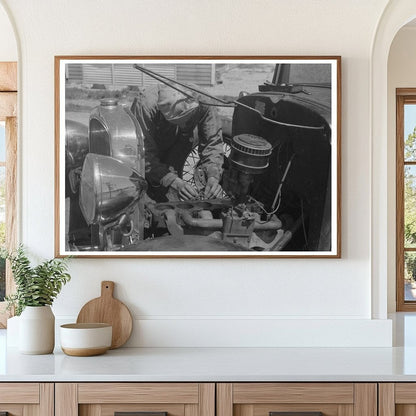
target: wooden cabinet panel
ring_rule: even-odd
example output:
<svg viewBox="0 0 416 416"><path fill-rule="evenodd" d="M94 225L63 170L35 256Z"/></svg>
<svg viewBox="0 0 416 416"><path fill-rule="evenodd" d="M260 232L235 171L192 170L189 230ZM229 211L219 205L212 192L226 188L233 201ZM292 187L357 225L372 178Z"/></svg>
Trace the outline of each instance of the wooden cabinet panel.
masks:
<svg viewBox="0 0 416 416"><path fill-rule="evenodd" d="M377 385L373 383L233 383L219 383L217 387L217 416L268 416L272 412L287 412L291 413L302 412L321 412L326 416L377 416Z"/></svg>
<svg viewBox="0 0 416 416"><path fill-rule="evenodd" d="M216 387L217 394L216 395L216 408L217 412L216 412L218 416L233 416L233 384L229 383L219 383Z"/></svg>
<svg viewBox="0 0 416 416"><path fill-rule="evenodd" d="M39 404L39 416L52 416L55 414L54 411L55 402L54 401L54 385L51 383L40 383L39 386L39 393L40 397Z"/></svg>
<svg viewBox="0 0 416 416"><path fill-rule="evenodd" d="M51 383L0 383L0 412L8 412L9 416L54 416L54 385Z"/></svg>
<svg viewBox="0 0 416 416"><path fill-rule="evenodd" d="M215 383L200 383L199 386L199 416L215 416Z"/></svg>
<svg viewBox="0 0 416 416"><path fill-rule="evenodd" d="M346 404L354 402L353 384L349 383L236 383L233 387L233 395L235 403L327 403L341 403Z"/></svg>
<svg viewBox="0 0 416 416"><path fill-rule="evenodd" d="M377 385L374 383L354 383L354 416L377 416Z"/></svg>
<svg viewBox="0 0 416 416"><path fill-rule="evenodd" d="M199 387L197 383L184 384L176 383L113 383L109 384L99 383L80 383L78 386L78 402L81 403L173 403L199 403Z"/></svg>
<svg viewBox="0 0 416 416"><path fill-rule="evenodd" d="M77 395L78 391L78 385L74 383L56 383L55 386L55 416L66 416L77 415L78 407L78 399Z"/></svg>
<svg viewBox="0 0 416 416"><path fill-rule="evenodd" d="M379 416L416 416L416 382L411 383L379 383Z"/></svg>
<svg viewBox="0 0 416 416"><path fill-rule="evenodd" d="M38 404L40 400L39 383L0 383L0 403L23 403Z"/></svg>
<svg viewBox="0 0 416 416"><path fill-rule="evenodd" d="M416 383L396 383L395 386L394 390L395 398L395 403L398 404L416 404Z"/></svg>
<svg viewBox="0 0 416 416"><path fill-rule="evenodd" d="M56 403L55 416L112 416L117 412L165 412L170 416L215 416L215 383L62 383L55 386L55 399Z"/></svg>
<svg viewBox="0 0 416 416"><path fill-rule="evenodd" d="M326 416L338 416L340 407L344 407L349 405L325 404L321 404L288 403L284 404L275 405L277 404L237 405L234 406L234 416L268 416L270 412L278 411L279 412L314 412L321 411Z"/></svg>
<svg viewBox="0 0 416 416"><path fill-rule="evenodd" d="M394 383L380 383L379 386L379 401L378 405L379 409L379 416L390 416L394 415L395 409L395 387Z"/></svg>
<svg viewBox="0 0 416 416"><path fill-rule="evenodd" d="M107 416L114 416L114 412L157 412L164 411L168 413L168 416L185 416L185 405L181 405L177 404L176 405L168 404L159 405L153 404L154 405L138 404L136 403L132 404L128 404L115 403L111 404L89 404L87 405L83 404L79 406L79 416L90 416L94 415Z"/></svg>

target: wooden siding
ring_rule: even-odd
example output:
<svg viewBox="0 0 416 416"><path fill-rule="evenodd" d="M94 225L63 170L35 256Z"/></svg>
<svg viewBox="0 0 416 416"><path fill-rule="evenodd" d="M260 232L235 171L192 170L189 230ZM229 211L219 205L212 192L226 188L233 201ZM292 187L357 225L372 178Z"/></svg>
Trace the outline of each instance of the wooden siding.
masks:
<svg viewBox="0 0 416 416"><path fill-rule="evenodd" d="M66 78L71 82L80 82L84 84L103 84L107 86L117 87L136 86L144 87L150 85L156 84L158 81L151 77L142 73L129 64L108 64L104 63L96 64L80 64L68 64L66 68ZM191 83L199 85L213 85L215 81L215 73L213 69L213 64L147 64L143 66L164 76L186 83Z"/></svg>
<svg viewBox="0 0 416 416"><path fill-rule="evenodd" d="M136 69L132 65L126 64L115 64L114 67L115 76L114 77L115 85L120 87L125 86L131 85L143 87L156 84L159 82L157 80L143 73ZM159 74L172 79L176 79L176 65L158 64L149 64L147 65L142 65L146 68Z"/></svg>
<svg viewBox="0 0 416 416"><path fill-rule="evenodd" d="M109 64L83 64L82 68L83 72L83 83L88 84L96 84L113 85L113 65Z"/></svg>
<svg viewBox="0 0 416 416"><path fill-rule="evenodd" d="M65 73L66 79L73 81L82 81L83 79L83 72L82 65L80 64L67 64L65 69Z"/></svg>
<svg viewBox="0 0 416 416"><path fill-rule="evenodd" d="M199 85L214 85L215 80L213 75L214 71L212 69L213 64L177 64L177 80L183 82L190 82Z"/></svg>

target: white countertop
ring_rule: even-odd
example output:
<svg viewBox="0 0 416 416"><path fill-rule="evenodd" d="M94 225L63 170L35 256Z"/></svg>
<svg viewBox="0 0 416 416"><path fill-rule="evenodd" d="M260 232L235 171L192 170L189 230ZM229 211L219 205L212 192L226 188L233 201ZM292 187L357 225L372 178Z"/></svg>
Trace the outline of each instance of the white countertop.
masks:
<svg viewBox="0 0 416 416"><path fill-rule="evenodd" d="M180 382L267 381L416 381L416 348L397 348L121 348L96 357L68 357L56 348L54 355L23 355L10 348L0 357L0 381L50 381L57 382L70 381L77 382L100 381L153 382L176 381Z"/></svg>
<svg viewBox="0 0 416 416"><path fill-rule="evenodd" d="M393 318L396 347L388 348L122 348L109 351L103 355L94 357L71 357L64 354L58 345L52 355L24 355L19 353L15 347L6 347L6 330L0 330L0 381L73 382L103 382L107 381L128 382L242 382L340 381L365 382L416 381L416 335L416 314L396 314Z"/></svg>

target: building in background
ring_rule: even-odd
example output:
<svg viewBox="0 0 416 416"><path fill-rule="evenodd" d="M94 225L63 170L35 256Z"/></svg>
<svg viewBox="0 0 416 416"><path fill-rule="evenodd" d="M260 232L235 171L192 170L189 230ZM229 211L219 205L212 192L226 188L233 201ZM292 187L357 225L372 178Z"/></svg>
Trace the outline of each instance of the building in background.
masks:
<svg viewBox="0 0 416 416"><path fill-rule="evenodd" d="M67 65L66 74L66 78L69 83L92 84L101 84L113 87L136 86L143 87L159 82L134 68L131 64L119 63L121 64L71 64ZM148 64L143 66L161 75L183 82L206 86L214 85L216 81L215 70L215 65L211 64L173 64L169 65L163 64Z"/></svg>

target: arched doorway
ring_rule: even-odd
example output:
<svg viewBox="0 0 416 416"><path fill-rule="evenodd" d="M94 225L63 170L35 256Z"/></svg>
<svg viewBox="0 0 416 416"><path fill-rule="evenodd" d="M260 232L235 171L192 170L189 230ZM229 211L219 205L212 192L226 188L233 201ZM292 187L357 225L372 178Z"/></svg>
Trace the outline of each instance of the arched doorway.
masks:
<svg viewBox="0 0 416 416"><path fill-rule="evenodd" d="M372 121L371 125L372 147L371 169L372 173L372 192L371 196L372 206L372 225L371 248L372 260L371 264L372 272L372 316L376 319L386 319L388 310L386 300L394 291L394 284L391 279L395 269L395 174L391 170L391 146L388 141L392 140L388 133L389 108L388 101L388 60L390 48L394 38L401 28L416 17L416 3L412 0L399 0L388 4L380 20L374 40L372 52L371 73L371 109Z"/></svg>
<svg viewBox="0 0 416 416"><path fill-rule="evenodd" d="M14 29L6 9L0 0L0 50L0 245L10 250L16 246L17 236L17 149L17 72L18 49ZM6 264L4 258L0 258L0 327L5 327L7 315L4 311L5 307L4 296L13 292L14 286L11 271Z"/></svg>

